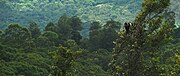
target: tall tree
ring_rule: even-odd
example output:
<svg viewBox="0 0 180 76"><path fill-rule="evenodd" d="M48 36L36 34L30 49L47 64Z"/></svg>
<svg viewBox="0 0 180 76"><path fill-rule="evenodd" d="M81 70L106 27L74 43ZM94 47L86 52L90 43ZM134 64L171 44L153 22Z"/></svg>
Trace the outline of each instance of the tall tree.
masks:
<svg viewBox="0 0 180 76"><path fill-rule="evenodd" d="M45 28L45 31L50 31L58 33L57 32L57 27L53 24L55 23L49 22Z"/></svg>
<svg viewBox="0 0 180 76"><path fill-rule="evenodd" d="M71 33L72 35L71 39L75 40L77 43L78 44L80 44L80 39L81 41L82 37L80 33L81 32L76 31L72 31Z"/></svg>
<svg viewBox="0 0 180 76"><path fill-rule="evenodd" d="M80 32L82 29L82 24L81 20L77 17L76 16L70 17L66 17L68 16L65 15L61 16L58 22L58 26L57 24L58 30L57 31L59 35L59 36L63 37L61 38L64 42L65 41L69 39L73 39L74 40L79 44L81 39L82 39L82 37L80 33Z"/></svg>
<svg viewBox="0 0 180 76"><path fill-rule="evenodd" d="M32 37L33 38L37 38L40 34L41 33L39 28L37 24L38 23L32 22L30 23L28 28L31 33Z"/></svg>
<svg viewBox="0 0 180 76"><path fill-rule="evenodd" d="M103 49L110 50L108 51L112 50L112 49L115 45L114 46L113 41L115 41L117 37L117 33L118 29L121 29L119 28L120 24L119 26L120 23L113 20L109 20L111 21L107 21L105 25L103 27L99 25L101 24L97 22L92 22L90 30L89 39L89 46L90 50L94 50Z"/></svg>
<svg viewBox="0 0 180 76"><path fill-rule="evenodd" d="M71 19L71 24L70 24L72 29L71 34L72 34L71 39L75 40L79 45L80 43L80 39L81 41L82 37L80 33L80 32L82 29L82 23L80 19L78 17L75 16L71 17L70 21Z"/></svg>
<svg viewBox="0 0 180 76"><path fill-rule="evenodd" d="M57 24L58 30L57 29L59 36L62 36L64 40L72 38L71 37L71 32L72 30L71 25L71 21L69 17L65 15L61 16L58 22L58 26Z"/></svg>
<svg viewBox="0 0 180 76"><path fill-rule="evenodd" d="M101 27L99 22L92 22L91 25L89 34L89 38L88 47L89 45L88 49L91 50L95 50L99 49L100 45L98 44L100 44L100 40L99 36Z"/></svg>
<svg viewBox="0 0 180 76"><path fill-rule="evenodd" d="M52 46L59 45L56 41L60 38L59 37L57 33L50 31L46 31L44 32L37 38L35 42L36 44L36 46L41 47L48 47Z"/></svg>
<svg viewBox="0 0 180 76"><path fill-rule="evenodd" d="M174 25L174 17L168 18L165 16L167 12L165 11L169 5L170 4L170 0L144 0L144 1L142 4L143 7L141 11L134 21L134 26L131 26L130 31L130 33L126 34L121 32L120 34L119 32L119 37L116 42L116 46L114 50L113 51L113 56L112 54L113 59L110 64L111 68L110 70L111 70L113 76L120 76L118 75L127 76L158 76L161 74L159 70L161 68L159 67L158 66L158 58L161 56L158 56L157 52L159 51L161 46L166 43L172 39L171 35Z"/></svg>
<svg viewBox="0 0 180 76"><path fill-rule="evenodd" d="M70 24L73 30L80 31L82 30L82 22L79 18L79 17L74 16L72 17L71 18L71 24Z"/></svg>
<svg viewBox="0 0 180 76"><path fill-rule="evenodd" d="M100 48L105 49L109 51L112 50L113 47L114 49L115 45L113 42L117 39L118 35L117 31L121 30L120 29L120 23L116 21L112 20L109 21L108 20L101 31L99 38L100 36L100 43L101 41Z"/></svg>
<svg viewBox="0 0 180 76"><path fill-rule="evenodd" d="M73 74L71 74L73 71L72 66L73 66L75 61L81 53L82 52L80 48L76 47L78 45L74 42L76 41L70 40L66 41L68 42L64 42L67 44L64 44L68 47L65 47L61 45L59 46L57 51L53 52L51 52L51 54L53 59L53 63L51 75L54 76L69 76Z"/></svg>
<svg viewBox="0 0 180 76"><path fill-rule="evenodd" d="M26 28L21 27L19 24L10 24L7 29L5 29L4 33L2 35L2 42L4 45L8 45L15 48L24 48L26 46L31 46L29 45L31 40L31 35L30 31Z"/></svg>

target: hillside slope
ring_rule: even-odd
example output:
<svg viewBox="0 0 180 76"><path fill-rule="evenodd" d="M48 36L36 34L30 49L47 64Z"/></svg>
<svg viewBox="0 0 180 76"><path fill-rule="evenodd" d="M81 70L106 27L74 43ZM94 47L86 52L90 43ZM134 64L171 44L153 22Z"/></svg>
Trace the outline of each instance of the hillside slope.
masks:
<svg viewBox="0 0 180 76"><path fill-rule="evenodd" d="M0 19L1 20L0 24L2 25L6 25L10 23L14 23L26 24L23 26L27 26L29 23L30 22L34 21L38 23L40 27L44 27L48 22L53 22L58 20L61 15L65 14L71 16L76 16L80 17L83 21L83 22L92 21L97 21L104 22L111 19L114 19L121 22L129 21L133 21L138 11L140 11L141 7L141 4L143 0L1 0L0 3L1 4L0 11L2 12L0 15L1 18ZM172 0L172 4L173 4L171 8L176 12L176 24L178 24L180 17L178 12L180 11L179 8L179 4L180 4L178 0ZM3 27L5 26L1 26L1 28Z"/></svg>

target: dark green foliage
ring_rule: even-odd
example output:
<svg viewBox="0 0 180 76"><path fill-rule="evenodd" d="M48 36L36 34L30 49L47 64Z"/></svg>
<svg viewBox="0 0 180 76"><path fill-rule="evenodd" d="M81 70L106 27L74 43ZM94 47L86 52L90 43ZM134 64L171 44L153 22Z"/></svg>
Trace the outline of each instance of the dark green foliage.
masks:
<svg viewBox="0 0 180 76"><path fill-rule="evenodd" d="M86 61L81 61L74 63L74 67L73 68L75 71L70 75L84 76L84 75L89 76L110 76L107 72L102 69L99 65L93 63L92 64L90 60L84 60Z"/></svg>
<svg viewBox="0 0 180 76"><path fill-rule="evenodd" d="M82 29L82 23L80 19L79 18L79 17L74 16L72 17L71 18L71 24L70 24L73 30L81 31Z"/></svg>
<svg viewBox="0 0 180 76"><path fill-rule="evenodd" d="M76 41L76 43L80 44L80 40L82 39L82 35L81 37L80 32L82 29L82 23L80 19L78 17L74 16L75 17L71 17L71 28L74 30L72 31L71 32L72 35L71 38L72 39Z"/></svg>
<svg viewBox="0 0 180 76"><path fill-rule="evenodd" d="M0 59L8 62L14 60L15 56L16 55L12 54L18 52L14 49L9 47L8 49L8 47L4 45L0 45L0 50L1 48L0 53Z"/></svg>
<svg viewBox="0 0 180 76"><path fill-rule="evenodd" d="M111 51L114 46L113 41L115 41L117 37L117 32L120 28L120 24L119 26L120 23L112 20L111 21L107 21L107 22L102 28L98 22L92 22L90 30L89 39L89 49L92 50L105 49Z"/></svg>
<svg viewBox="0 0 180 76"><path fill-rule="evenodd" d="M43 75L43 72L45 76L45 72L47 76L47 71L43 69L39 68L35 66L30 66L28 63L24 62L10 62L9 65L9 67L12 67L15 71L16 69L15 74L16 75L26 75L35 76L39 76Z"/></svg>
<svg viewBox="0 0 180 76"><path fill-rule="evenodd" d="M69 52L64 48L59 48L59 53L58 51L56 58L58 59L54 59L57 61L55 61L55 65L52 67L54 70L54 76L66 76L67 75L67 71L70 70L71 66L72 66L72 62L74 59L71 52Z"/></svg>
<svg viewBox="0 0 180 76"><path fill-rule="evenodd" d="M134 3L132 0L123 1L113 0L72 0L68 1L64 0L57 1L53 0L46 0L42 1L34 0L30 1L28 0L8 0L2 0L0 3L2 7L0 10L2 12L3 18L0 19L3 23L5 19L10 20L8 15L7 17L5 13L13 15L16 13L11 10L17 6L22 15L18 15L25 20L19 21L25 23L26 23L30 20L38 21L38 23L47 23L44 21L52 21L58 17L59 17L59 13L70 11L74 11L73 15L78 15L72 17L66 16L72 13L71 12L66 15L61 16L57 23L55 22L49 22L44 28L41 24L40 28L35 22L29 23L28 29L23 27L18 24L10 24L6 29L0 29L0 76L179 76L180 68L180 47L179 28L174 29L175 27L175 17L177 12L169 10L169 5L170 0L144 0L142 9L137 17L133 23L134 25L129 28L129 33L125 33L125 31L121 31L122 24L116 20L120 18L119 20L126 20L132 17L125 13L131 14L136 12L125 10L119 10L122 9L133 9ZM109 21L105 20L107 16L100 17L99 18L100 14L105 14L109 16L113 18ZM50 13L46 11L51 11L51 15L54 19L50 18L47 19L45 15L49 15ZM25 9L29 13L26 15L28 20L24 18L22 13L25 13ZM85 4L87 8L88 12L80 7L85 7L78 4ZM95 21L91 23L92 22L86 22L90 17L90 21L96 19L100 22ZM43 8L41 9L34 9L34 5ZM34 16L41 18L43 20L35 20ZM43 12L43 17L35 15L40 13ZM112 11L120 11L121 16L118 18L119 13L120 12L116 13ZM117 5L121 4L127 6L112 6L113 4ZM18 22L19 19L16 18L11 21ZM10 1L14 3L13 5L8 5ZM55 10L60 10L63 12L54 11ZM111 11L114 13L109 13L106 11ZM87 16L85 16L90 13L94 13ZM83 16L76 17L80 14ZM130 2L132 4L125 5ZM95 7L91 9L89 6ZM80 9L81 13L77 13ZM95 9L99 14L95 13ZM55 14L58 12L58 16L53 14ZM45 29L40 31L41 30L38 28ZM82 37L85 33L87 35ZM55 9L50 7L56 7ZM35 11L37 13L32 13ZM126 18L122 18L125 16Z"/></svg>
<svg viewBox="0 0 180 76"><path fill-rule="evenodd" d="M55 23L49 22L45 28L45 31L48 31L57 32L57 29L55 25L53 24Z"/></svg>
<svg viewBox="0 0 180 76"><path fill-rule="evenodd" d="M94 31L90 31L89 38L88 47L89 45L88 49L91 50L95 50L99 49L100 45L99 46L100 42L100 37L99 39L100 35L99 37L100 31L98 30L92 30Z"/></svg>
<svg viewBox="0 0 180 76"><path fill-rule="evenodd" d="M176 73L178 72L174 72L174 68L175 69L173 65L178 65L178 63L169 64L163 63L163 60L160 59L167 59L176 55L175 53L164 57L168 57L166 58L162 58L165 53L166 51L161 48L163 46L172 40L172 39L171 35L175 25L174 24L174 15L172 11L164 11L168 9L166 9L169 5L170 0L145 0L142 5L144 7L136 18L134 22L134 26L130 28L130 33L126 34L123 31L119 33L119 37L116 42L116 46L114 50L113 49L113 54L112 56L113 58L110 64L111 70L113 76L120 76L118 75L127 76L148 76L173 75L180 75ZM173 71L169 72L166 71L169 69L163 69L166 68L170 66ZM172 61L173 63L173 60L169 60Z"/></svg>
<svg viewBox="0 0 180 76"><path fill-rule="evenodd" d="M107 50L103 49L99 49L99 50L91 52L86 52L86 51L82 54L82 58L89 60L89 62L93 63L94 64L98 65L105 71L106 71L110 68L107 67L111 59L111 52L110 52Z"/></svg>
<svg viewBox="0 0 180 76"><path fill-rule="evenodd" d="M91 29L91 31L100 29L101 27L99 22L94 21L94 22L91 23L90 31Z"/></svg>
<svg viewBox="0 0 180 76"><path fill-rule="evenodd" d="M120 23L113 20L109 21L107 21L105 25L104 26L104 27L101 31L100 38L101 36L100 40L102 41L99 41L103 43L100 44L102 49L113 50L111 49L115 47L113 46L115 46L113 42L117 39L118 36L117 31L121 30L120 29Z"/></svg>
<svg viewBox="0 0 180 76"><path fill-rule="evenodd" d="M42 36L46 37L51 41L55 41L59 38L58 37L57 33L50 31L46 31L42 34Z"/></svg>
<svg viewBox="0 0 180 76"><path fill-rule="evenodd" d="M79 32L82 30L82 24L81 20L77 17L75 17L75 16L70 18L65 15L61 16L58 22L57 28L58 26L58 32L59 36L63 36L62 37L61 39L65 40L69 39L73 39L74 40L79 44L80 41L82 37Z"/></svg>
<svg viewBox="0 0 180 76"><path fill-rule="evenodd" d="M0 40L2 40L1 38L3 33L2 29L1 31L0 29ZM0 42L1 44L1 41Z"/></svg>
<svg viewBox="0 0 180 76"><path fill-rule="evenodd" d="M72 33L72 35L71 39L75 40L79 45L80 43L80 39L81 41L82 37L78 31L72 31L71 35Z"/></svg>
<svg viewBox="0 0 180 76"><path fill-rule="evenodd" d="M46 58L43 58L40 54L32 53L26 53L22 52L25 50L21 49L16 49L8 47L4 45L0 45L1 50L0 51L0 63L1 61L0 65L1 69L0 67L0 75L4 76L9 75L24 75L37 76L48 75L49 64L49 60L46 60Z"/></svg>
<svg viewBox="0 0 180 76"><path fill-rule="evenodd" d="M36 42L35 40L36 46L43 47L55 46L57 42L55 41L57 41L59 37L57 33L50 31L46 31L40 35L36 40Z"/></svg>
<svg viewBox="0 0 180 76"><path fill-rule="evenodd" d="M21 27L19 24L10 24L7 29L5 29L4 33L2 35L2 42L5 46L6 45L16 48L25 48L25 47L30 45L29 41L31 40L31 35L30 31L26 28Z"/></svg>
<svg viewBox="0 0 180 76"><path fill-rule="evenodd" d="M58 51L52 53L53 63L54 61L52 68L52 75L55 76L67 76L71 74L71 68L73 65L73 63L77 57L79 53L78 49L77 51L72 49L61 46L58 48Z"/></svg>
<svg viewBox="0 0 180 76"><path fill-rule="evenodd" d="M111 19L109 22L108 20L104 26L106 29L111 29L117 31L119 31L121 27L122 24L118 22Z"/></svg>
<svg viewBox="0 0 180 76"><path fill-rule="evenodd" d="M0 36L3 32L2 29L1 31L0 29Z"/></svg>
<svg viewBox="0 0 180 76"><path fill-rule="evenodd" d="M174 31L173 36L176 38L180 38L180 34L179 36L180 30L180 26L178 29L177 27Z"/></svg>
<svg viewBox="0 0 180 76"><path fill-rule="evenodd" d="M0 71L1 71L0 74L2 76L11 75L15 75L15 71L17 71L10 67L7 67L7 63L6 65L5 61L1 60L0 63L0 68L1 66Z"/></svg>
<svg viewBox="0 0 180 76"><path fill-rule="evenodd" d="M88 49L92 50L96 50L99 49L100 45L99 46L100 42L100 37L99 39L100 35L99 37L101 26L99 24L101 23L98 22L92 22L91 25L89 35L88 45Z"/></svg>
<svg viewBox="0 0 180 76"><path fill-rule="evenodd" d="M32 37L33 38L37 38L40 34L40 30L38 26L35 22L32 22L30 23L28 28L31 33Z"/></svg>
<svg viewBox="0 0 180 76"><path fill-rule="evenodd" d="M82 38L84 39L81 39L80 43L80 47L86 49L88 48L88 40L90 39L86 38Z"/></svg>
<svg viewBox="0 0 180 76"><path fill-rule="evenodd" d="M58 30L58 34L61 35L62 35L63 39L70 39L71 35L72 37L71 33L72 29L70 24L71 24L70 18L65 15L64 15L62 16L61 16L58 22L58 26L57 24Z"/></svg>
<svg viewBox="0 0 180 76"><path fill-rule="evenodd" d="M48 44L52 46L53 45L57 45L57 42L56 42L59 38L58 34L54 32L50 31L46 31L41 35L43 36L49 39L47 40L51 43Z"/></svg>

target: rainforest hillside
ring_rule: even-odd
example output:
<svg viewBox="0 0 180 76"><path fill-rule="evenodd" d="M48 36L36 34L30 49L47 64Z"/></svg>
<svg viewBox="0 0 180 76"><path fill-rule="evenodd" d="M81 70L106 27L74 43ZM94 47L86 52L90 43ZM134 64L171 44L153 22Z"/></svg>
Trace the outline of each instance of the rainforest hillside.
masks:
<svg viewBox="0 0 180 76"><path fill-rule="evenodd" d="M180 76L180 28L178 28L179 24L179 0L0 0L0 76Z"/></svg>
<svg viewBox="0 0 180 76"><path fill-rule="evenodd" d="M0 18L0 24L1 24L0 28L5 27L6 27L7 24L12 23L19 23L24 25L22 26L27 26L30 22L35 21L41 28L45 27L45 24L52 21L57 21L59 17L65 14L69 16L78 16L84 22L95 21L93 20L99 21L102 23L111 19L114 19L121 22L126 22L124 21L132 22L137 14L137 12L139 12L142 7L141 8L141 4L143 0L1 0L0 3L0 13L1 11ZM179 7L180 4L178 0L171 0L171 7L174 12L175 10L176 16L176 25L179 25L180 14L178 13L180 12Z"/></svg>

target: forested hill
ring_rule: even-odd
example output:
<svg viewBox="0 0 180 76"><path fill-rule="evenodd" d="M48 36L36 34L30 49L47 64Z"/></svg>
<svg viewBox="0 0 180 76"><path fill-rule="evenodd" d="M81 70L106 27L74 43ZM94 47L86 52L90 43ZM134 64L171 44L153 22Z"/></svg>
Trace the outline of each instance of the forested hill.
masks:
<svg viewBox="0 0 180 76"><path fill-rule="evenodd" d="M26 26L31 22L33 21L38 23L38 25L42 28L49 22L51 21L54 22L58 20L60 16L61 16L64 14L71 16L78 16L83 22L90 21L95 21L93 20L104 22L110 19L114 19L119 21L122 22L126 21L130 21L134 20L135 16L137 13L141 8L141 4L143 0L1 0L0 3L0 13L1 11L0 18L1 22L0 23L1 24L0 28L4 27L10 23L19 23L24 25L25 26ZM176 19L179 20L179 13L178 15L179 10L175 10L177 9L179 8L179 4L178 0L171 0L173 4L173 11L174 9L176 13L177 17Z"/></svg>
<svg viewBox="0 0 180 76"><path fill-rule="evenodd" d="M71 16L76 16L80 17L84 21L92 21L97 20L102 21L106 21L111 18L114 19L116 19L120 21L131 20L135 17L135 15L140 8L140 6L141 0L136 1L132 0L8 0L5 0L1 1L2 6L1 11L5 11L1 14L2 22L3 23L15 22L19 22L22 24L27 24L32 21L39 22L37 23L41 25L39 26L46 26L44 25L51 21L57 21L61 15L65 14ZM6 11L4 10L5 8L6 10Z"/></svg>
<svg viewBox="0 0 180 76"><path fill-rule="evenodd" d="M180 76L180 28L176 27L179 23L179 0L144 0L142 3L141 0L0 0L0 76ZM124 23L122 28L123 21L129 21ZM89 33L85 35L81 33ZM128 22L132 20L132 23Z"/></svg>

